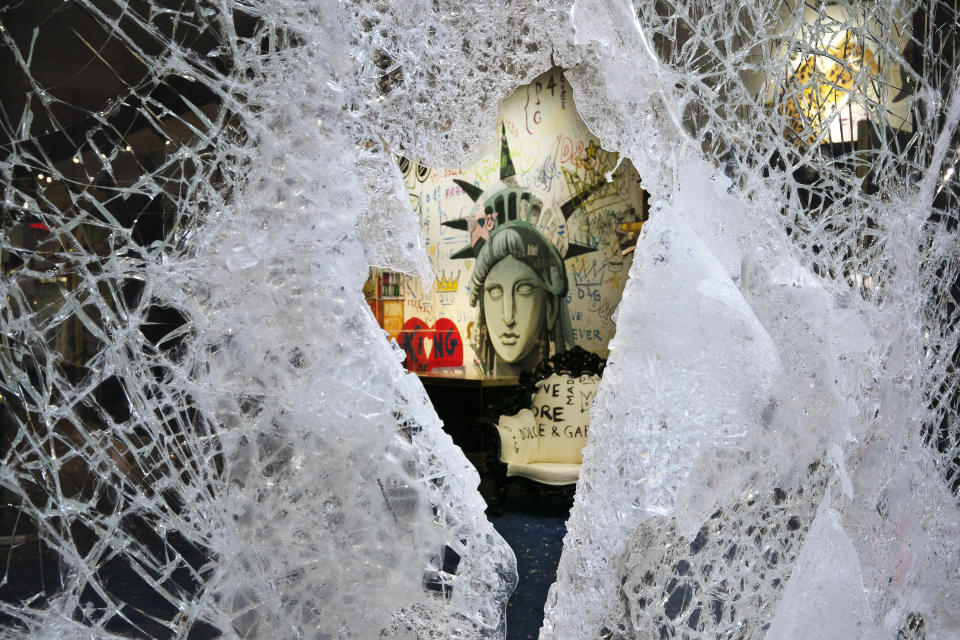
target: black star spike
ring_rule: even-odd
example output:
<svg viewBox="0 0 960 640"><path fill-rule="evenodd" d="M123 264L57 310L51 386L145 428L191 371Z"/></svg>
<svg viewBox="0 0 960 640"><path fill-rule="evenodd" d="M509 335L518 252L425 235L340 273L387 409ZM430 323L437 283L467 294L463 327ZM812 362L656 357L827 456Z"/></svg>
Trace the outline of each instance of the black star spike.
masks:
<svg viewBox="0 0 960 640"><path fill-rule="evenodd" d="M573 197L560 207L562 213L565 219L569 219L576 209L594 193L606 184L602 179Z"/></svg>
<svg viewBox="0 0 960 640"><path fill-rule="evenodd" d="M569 243L567 252L563 259L568 259L580 255L596 251L598 249L584 245L573 243Z"/></svg>
<svg viewBox="0 0 960 640"><path fill-rule="evenodd" d="M501 135L500 180L516 175L516 172L510 156L510 151L507 141L507 137L504 126L502 124Z"/></svg>
<svg viewBox="0 0 960 640"><path fill-rule="evenodd" d="M448 220L441 223L441 224L448 227L464 231L468 231L468 220L465 218L458 218L460 219Z"/></svg>
<svg viewBox="0 0 960 640"><path fill-rule="evenodd" d="M451 255L451 259L460 259L475 258L476 256L473 245L467 245Z"/></svg>
<svg viewBox="0 0 960 640"><path fill-rule="evenodd" d="M479 187L465 181L458 179L454 179L453 182L462 188L467 195L475 202L477 201L482 194L483 190Z"/></svg>

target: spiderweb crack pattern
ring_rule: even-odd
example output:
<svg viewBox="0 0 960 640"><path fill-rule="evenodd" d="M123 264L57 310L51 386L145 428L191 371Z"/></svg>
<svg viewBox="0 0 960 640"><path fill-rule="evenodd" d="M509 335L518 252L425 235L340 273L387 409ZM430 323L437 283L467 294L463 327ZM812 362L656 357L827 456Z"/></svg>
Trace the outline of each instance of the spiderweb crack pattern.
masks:
<svg viewBox="0 0 960 640"><path fill-rule="evenodd" d="M460 7L458 2L429 4L257 2L92 2L16 4L0 10L5 67L20 96L4 100L3 352L3 532L11 546L4 562L0 613L11 632L31 637L262 637L371 638L399 625L417 637L503 638L505 602L516 580L514 555L485 519L475 471L445 434L420 384L401 367L402 352L387 343L360 296L369 264L427 273L423 245L392 157L399 152L438 163L463 162L478 153L502 95L549 64L549 52L538 50L536 19L527 6ZM482 94L464 87L464 76L483 88Z"/></svg>
<svg viewBox="0 0 960 640"><path fill-rule="evenodd" d="M359 295L370 264L431 276L394 157L399 153L425 166L462 167L489 148L499 100L555 63L564 66L582 116L606 149L624 154L638 170L653 203L619 313L556 584L548 602L542 638L746 637L949 638L960 625L951 595L959 569L957 492L960 485L958 162L957 9L951 2L829 3L582 0L571 2L386 2L37 0L0 8L3 78L0 388L2 417L0 622L13 637L130 637L495 638L505 636L503 608L516 580L514 555L484 519L476 472L447 438L417 379L405 374Z"/></svg>
<svg viewBox="0 0 960 640"><path fill-rule="evenodd" d="M959 621L948 600L956 575L958 408L956 392L958 247L957 234L957 82L954 70L956 9L943 3L726 3L577 1L572 12L574 36L558 43L583 117L605 147L630 156L651 196L652 207L617 317L618 331L591 416L591 431L556 583L551 589L541 638L752 637L952 637ZM715 513L728 514L744 495L799 490L814 496L803 471L811 464L830 467L830 480L818 503L805 505L814 523L798 530L799 556L778 568L776 585L759 580L750 536L777 523L762 512L732 535L737 551L732 562L723 561L724 548L697 560L712 567L709 578L678 572L678 562L692 563L684 549ZM709 587L725 580L733 590L716 599L724 616L711 619Z"/></svg>

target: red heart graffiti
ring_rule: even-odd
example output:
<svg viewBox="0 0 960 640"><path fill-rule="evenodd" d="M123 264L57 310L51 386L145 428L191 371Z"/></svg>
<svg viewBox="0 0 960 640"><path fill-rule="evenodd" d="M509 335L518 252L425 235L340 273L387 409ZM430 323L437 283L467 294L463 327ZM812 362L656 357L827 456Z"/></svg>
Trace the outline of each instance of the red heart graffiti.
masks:
<svg viewBox="0 0 960 640"><path fill-rule="evenodd" d="M439 318L432 328L420 318L412 317L405 322L397 338L400 345L406 351L406 366L410 371L427 372L437 367L446 367L463 366L463 344L458 330L453 321L447 318Z"/></svg>

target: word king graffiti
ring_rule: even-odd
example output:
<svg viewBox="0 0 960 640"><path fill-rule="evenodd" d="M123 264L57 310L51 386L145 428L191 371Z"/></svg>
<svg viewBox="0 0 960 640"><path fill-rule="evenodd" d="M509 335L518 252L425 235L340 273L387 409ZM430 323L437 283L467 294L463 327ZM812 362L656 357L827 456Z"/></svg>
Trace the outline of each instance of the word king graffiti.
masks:
<svg viewBox="0 0 960 640"><path fill-rule="evenodd" d="M406 354L405 362L408 370L420 373L424 373L438 367L458 367L463 365L463 342L458 329L454 322L447 318L439 318L432 327L420 318L412 317L405 322L398 336L398 342Z"/></svg>

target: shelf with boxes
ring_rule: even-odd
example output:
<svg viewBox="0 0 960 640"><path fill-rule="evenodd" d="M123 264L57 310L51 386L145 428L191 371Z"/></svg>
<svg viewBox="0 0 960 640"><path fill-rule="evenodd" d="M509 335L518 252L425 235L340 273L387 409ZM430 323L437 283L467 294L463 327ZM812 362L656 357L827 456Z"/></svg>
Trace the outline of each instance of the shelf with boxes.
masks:
<svg viewBox="0 0 960 640"><path fill-rule="evenodd" d="M390 338L397 338L402 330L404 321L403 277L401 273L371 267L369 276L363 288L365 298L378 323L388 334Z"/></svg>

